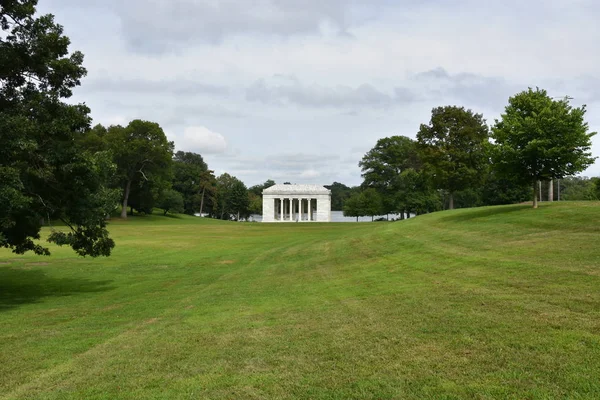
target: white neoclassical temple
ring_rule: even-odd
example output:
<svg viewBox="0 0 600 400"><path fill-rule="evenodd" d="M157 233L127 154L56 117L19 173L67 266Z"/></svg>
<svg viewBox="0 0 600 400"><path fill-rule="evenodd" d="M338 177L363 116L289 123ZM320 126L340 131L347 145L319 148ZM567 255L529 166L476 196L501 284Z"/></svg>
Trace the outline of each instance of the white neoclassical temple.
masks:
<svg viewBox="0 0 600 400"><path fill-rule="evenodd" d="M263 222L331 222L331 191L322 186L316 185L301 185L279 184L269 187L263 191Z"/></svg>

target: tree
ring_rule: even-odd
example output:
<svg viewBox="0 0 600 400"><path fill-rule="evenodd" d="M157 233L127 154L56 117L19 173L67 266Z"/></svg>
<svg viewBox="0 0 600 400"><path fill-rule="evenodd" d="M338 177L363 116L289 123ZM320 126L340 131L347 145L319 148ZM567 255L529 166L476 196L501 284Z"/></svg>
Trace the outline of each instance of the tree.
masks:
<svg viewBox="0 0 600 400"><path fill-rule="evenodd" d="M184 200L182 195L177 191L172 189L168 189L163 191L159 199L158 203L158 207L163 209L164 216L169 212L176 213L180 213L184 211Z"/></svg>
<svg viewBox="0 0 600 400"><path fill-rule="evenodd" d="M382 198L379 192L373 188L368 188L364 190L353 194L347 199L343 212L344 216L349 216L356 217L358 222L358 217L365 216L371 216L373 221L374 215L382 215L383 203Z"/></svg>
<svg viewBox="0 0 600 400"><path fill-rule="evenodd" d="M521 92L510 98L504 112L493 128L493 137L496 143L494 157L500 172L505 175L514 175L524 182L528 182L533 188L533 208L537 208L538 186L537 182L553 179L560 179L582 171L594 162L595 158L591 156L591 138L596 132L588 133L588 125L584 120L586 110L585 106L574 108L570 106L568 98L557 100L551 99L545 90L530 88L526 91Z"/></svg>
<svg viewBox="0 0 600 400"><path fill-rule="evenodd" d="M262 215L262 198L251 191L249 189L248 194L248 202L249 200L248 213L251 214Z"/></svg>
<svg viewBox="0 0 600 400"><path fill-rule="evenodd" d="M393 137L383 138L378 140L374 148L367 152L359 163L362 171L363 183L363 188L373 187L382 195L383 207L382 213L386 214L396 211L395 197L398 189L395 185L396 179L404 170L411 168L415 169L419 167L419 161L417 149L415 141L405 136L391 136Z"/></svg>
<svg viewBox="0 0 600 400"><path fill-rule="evenodd" d="M216 205L215 210L220 217L220 219L225 219L230 220L234 215L237 221L242 217L246 217L248 214L249 201L248 194L248 190L244 184L239 179L229 174L225 173L217 177L216 192Z"/></svg>
<svg viewBox="0 0 600 400"><path fill-rule="evenodd" d="M377 190L373 188L368 188L361 193L359 198L360 203L363 208L363 213L368 216L371 216L373 222L374 216L383 214L383 203L381 194Z"/></svg>
<svg viewBox="0 0 600 400"><path fill-rule="evenodd" d="M206 192L207 185L202 185L208 180L205 174L208 170L207 165L200 154L189 152L178 151L174 156L173 161L173 181L171 186L181 194L184 200L184 212L191 215L198 211L201 207L202 199L202 192Z"/></svg>
<svg viewBox="0 0 600 400"><path fill-rule="evenodd" d="M364 209L362 206L360 196L360 192L355 192L347 199L344 205L343 210L343 216L356 217L356 221L358 222L359 217L365 216Z"/></svg>
<svg viewBox="0 0 600 400"><path fill-rule="evenodd" d="M411 213L418 214L423 214L440 210L442 207L440 193L433 188L430 177L423 171L419 171L410 167L397 176L394 185L397 189L395 196L396 208L401 215L401 219L404 219L405 212L408 218Z"/></svg>
<svg viewBox="0 0 600 400"><path fill-rule="evenodd" d="M266 189L276 184L274 180L269 179L262 184L252 186L248 189L249 201L249 208L248 212L251 214L257 214L262 215L262 192Z"/></svg>
<svg viewBox="0 0 600 400"><path fill-rule="evenodd" d="M478 186L482 182L489 164L489 157L486 150L489 145L489 131L482 114L476 114L461 107L448 106L434 108L429 125L421 124L417 137L424 168L429 171L437 188L448 192L450 210L454 208L454 196L455 192Z"/></svg>
<svg viewBox="0 0 600 400"><path fill-rule="evenodd" d="M569 201L579 200L598 200L596 183L599 179L595 178L590 179L586 177L566 177L561 180L561 199Z"/></svg>
<svg viewBox="0 0 600 400"><path fill-rule="evenodd" d="M115 243L107 234L105 217L113 210L118 193L107 188L106 184L114 167L106 153L93 154L79 149L76 142L78 136L90 128L89 110L85 105L64 103L86 73L83 63L83 54L77 51L69 54L70 39L64 35L62 26L55 23L53 15L35 16L37 0L2 0L0 11L0 131L0 247L10 248L17 253L32 251L38 254L50 254L48 249L36 243L43 220L61 219L69 228L68 232L52 231L48 240L59 245L70 245L80 256L109 256Z"/></svg>
<svg viewBox="0 0 600 400"><path fill-rule="evenodd" d="M117 126L111 126L106 135L106 139L115 161L120 182L123 192L121 218L126 218L129 198L132 186L136 184L141 187L144 181L156 180L160 179L170 181L171 168L174 144L168 141L161 127L156 123L139 120L134 120L129 123L127 127Z"/></svg>
<svg viewBox="0 0 600 400"><path fill-rule="evenodd" d="M236 221L240 221L240 217L247 218L249 214L248 209L250 204L249 201L248 190L244 183L238 179L234 178L229 199L229 207L231 211L236 217Z"/></svg>
<svg viewBox="0 0 600 400"><path fill-rule="evenodd" d="M215 200L216 192L216 179L214 175L214 171L210 170L206 170L201 173L199 177L199 183L201 191L200 194L200 206L199 213L201 217L202 215L205 204L205 200L209 200L212 208Z"/></svg>
<svg viewBox="0 0 600 400"><path fill-rule="evenodd" d="M350 197L351 193L351 188L341 183L340 183L334 181L332 185L326 185L325 187L331 191L331 211L342 211L345 200Z"/></svg>
<svg viewBox="0 0 600 400"><path fill-rule="evenodd" d="M262 184L255 185L249 188L249 192L262 197L262 192L266 189L276 184L274 180L269 179Z"/></svg>

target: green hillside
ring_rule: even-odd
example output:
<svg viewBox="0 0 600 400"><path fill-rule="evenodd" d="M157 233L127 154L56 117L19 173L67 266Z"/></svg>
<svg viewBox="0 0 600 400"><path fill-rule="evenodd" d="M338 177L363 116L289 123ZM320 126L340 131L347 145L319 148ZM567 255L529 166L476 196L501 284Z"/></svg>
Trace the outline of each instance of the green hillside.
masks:
<svg viewBox="0 0 600 400"><path fill-rule="evenodd" d="M110 230L117 243L113 256L107 259L77 258L70 250L51 247L52 257L18 256L0 249L0 399L277 399L385 399L600 398L600 203L565 203L544 204L536 211L525 205L448 211L393 223L333 224L271 224L223 222L189 217L142 217L111 223Z"/></svg>

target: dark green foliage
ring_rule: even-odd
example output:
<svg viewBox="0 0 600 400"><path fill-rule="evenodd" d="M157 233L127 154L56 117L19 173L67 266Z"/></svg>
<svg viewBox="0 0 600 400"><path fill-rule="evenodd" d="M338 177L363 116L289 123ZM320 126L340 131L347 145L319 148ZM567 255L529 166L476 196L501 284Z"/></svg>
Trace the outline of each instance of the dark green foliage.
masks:
<svg viewBox="0 0 600 400"><path fill-rule="evenodd" d="M249 190L248 195L249 206L248 207L248 214L262 215L262 197L257 195L253 192Z"/></svg>
<svg viewBox="0 0 600 400"><path fill-rule="evenodd" d="M419 157L415 141L407 137L401 136L393 136L378 140L375 147L366 154L359 163L364 180L362 186L374 188L381 194L383 203L383 214L399 211L397 201L399 187L398 186L398 178L401 173L408 169L417 169L419 166Z"/></svg>
<svg viewBox="0 0 600 400"><path fill-rule="evenodd" d="M204 187L204 181L203 176L208 170L207 165L200 154L189 152L178 151L174 156L173 161L173 189L177 190L182 195L184 203L184 212L191 215L199 211L201 202L201 194Z"/></svg>
<svg viewBox="0 0 600 400"><path fill-rule="evenodd" d="M530 196L530 189L529 185L523 183L520 179L516 179L511 176L502 176L493 170L491 170L488 174L484 184L480 191L480 205L493 205L514 204L526 201Z"/></svg>
<svg viewBox="0 0 600 400"><path fill-rule="evenodd" d="M262 192L266 189L276 184L274 180L269 179L262 184L252 186L248 190L249 200L248 213L253 214L262 215Z"/></svg>
<svg viewBox="0 0 600 400"><path fill-rule="evenodd" d="M110 126L105 136L107 145L113 155L113 159L117 166L117 175L120 186L123 190L123 197L121 217L126 218L129 199L131 193L138 189L146 190L143 201L138 201L138 207L146 209L151 208L154 202L160 195L161 190L169 186L160 182L170 182L174 143L168 141L162 129L157 123L139 120L133 120L126 127L118 126ZM152 187L145 186L147 182L152 182Z"/></svg>
<svg viewBox="0 0 600 400"><path fill-rule="evenodd" d="M335 182L331 185L324 186L331 191L331 211L342 211L344 204L345 200L351 196L351 188L341 183Z"/></svg>
<svg viewBox="0 0 600 400"><path fill-rule="evenodd" d="M599 178L594 178L590 179L586 177L576 177L572 176L560 180L560 184L561 194L560 193L561 200L596 200L600 199L598 196L598 186Z"/></svg>
<svg viewBox="0 0 600 400"><path fill-rule="evenodd" d="M276 184L276 182L270 179L266 180L263 184L255 185L249 188L248 190L249 192L262 197L262 191Z"/></svg>
<svg viewBox="0 0 600 400"><path fill-rule="evenodd" d="M578 108L571 107L568 98L557 100L551 99L545 90L531 88L510 98L504 113L493 128L493 137L496 143L494 151L494 160L497 170L504 176L513 176L533 187L533 197L534 207L537 207L537 182L560 178L580 172L593 163L595 158L591 156L591 137L596 133L588 133L588 125L584 122L585 106Z"/></svg>
<svg viewBox="0 0 600 400"><path fill-rule="evenodd" d="M409 168L398 175L394 182L394 186L396 190L394 198L396 209L401 213L405 213L424 214L442 209L442 203L439 191L433 189L430 178L424 172Z"/></svg>
<svg viewBox="0 0 600 400"><path fill-rule="evenodd" d="M417 137L422 162L432 178L436 188L447 191L449 199L449 208L454 208L453 196L456 192L481 185L489 165L489 156L486 151L489 144L489 135L488 128L481 114L476 114L460 106L434 107L429 125L422 124Z"/></svg>
<svg viewBox="0 0 600 400"><path fill-rule="evenodd" d="M248 193L248 189L242 181L235 179L231 188L231 191L229 199L229 208L231 213L236 216L236 220L240 220L241 218L245 218L249 216L249 205L250 205Z"/></svg>
<svg viewBox="0 0 600 400"><path fill-rule="evenodd" d="M234 218L238 220L249 215L248 211L249 203L248 190L244 184L238 178L225 173L216 178L216 200L213 212L216 217L227 220Z"/></svg>
<svg viewBox="0 0 600 400"><path fill-rule="evenodd" d="M163 209L164 216L165 215L170 212L173 213L182 213L184 210L184 200L182 195L177 191L172 189L168 189L163 191L161 195L157 204L159 208Z"/></svg>
<svg viewBox="0 0 600 400"><path fill-rule="evenodd" d="M371 216L372 218L375 216L384 214L382 195L374 188L368 188L362 191L354 193L347 199L343 210L344 216L358 217L367 216Z"/></svg>
<svg viewBox="0 0 600 400"><path fill-rule="evenodd" d="M108 256L114 246L105 228L105 216L114 209L116 193L105 188L113 167L106 154L91 154L76 148L76 138L90 128L89 109L84 105L65 104L62 99L70 97L74 87L78 86L86 71L82 66L83 56L80 52L69 53L68 49L70 42L51 15L34 17L36 1L19 1L3 0L0 9L0 23L3 33L0 37L0 145L0 246L9 248L18 253L33 251L38 254L50 254L47 249L32 240L38 239L42 220L60 219L72 229L69 233L53 232L48 240L61 244L69 244L79 255Z"/></svg>

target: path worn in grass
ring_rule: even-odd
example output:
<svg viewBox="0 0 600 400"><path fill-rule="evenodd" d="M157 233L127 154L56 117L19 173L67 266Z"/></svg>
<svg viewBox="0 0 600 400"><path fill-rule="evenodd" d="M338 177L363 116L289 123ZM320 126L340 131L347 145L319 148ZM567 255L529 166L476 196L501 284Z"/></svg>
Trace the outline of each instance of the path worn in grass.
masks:
<svg viewBox="0 0 600 400"><path fill-rule="evenodd" d="M561 203L532 210L523 205L436 213L397 223L271 225L226 223L196 218L143 218L110 224L118 246L111 259L78 259L69 250L52 248L53 257L19 256L0 250L0 399L88 399L303 398L307 399L384 398L600 398L600 203Z"/></svg>

